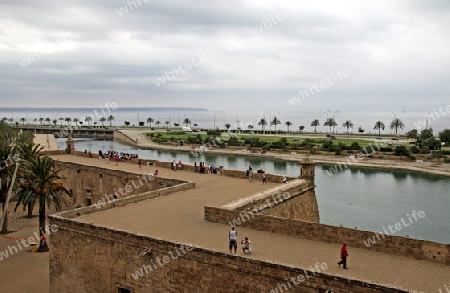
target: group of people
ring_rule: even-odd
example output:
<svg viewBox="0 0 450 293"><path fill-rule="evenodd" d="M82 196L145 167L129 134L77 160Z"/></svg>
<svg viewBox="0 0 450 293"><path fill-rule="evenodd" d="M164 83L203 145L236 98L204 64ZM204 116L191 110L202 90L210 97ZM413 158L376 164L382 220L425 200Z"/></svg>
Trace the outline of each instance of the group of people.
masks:
<svg viewBox="0 0 450 293"><path fill-rule="evenodd" d="M198 167L196 161L194 164L194 172L198 172L197 171L202 174L207 174L205 173L212 175L221 175L221 171L223 167L224 166L220 166L216 167L213 163L209 166L205 166L205 162L200 162Z"/></svg>
<svg viewBox="0 0 450 293"><path fill-rule="evenodd" d="M233 249L234 249L234 254L236 254L237 248L237 230L236 232L234 225L229 233L229 249L231 254ZM243 253L246 254L246 252L251 253L252 251L250 246L250 242L247 236L241 241L242 249Z"/></svg>
<svg viewBox="0 0 450 293"><path fill-rule="evenodd" d="M125 153L121 152L121 153L111 150L104 152L101 150L98 151L99 158L104 159L109 159L121 161L122 160L126 160L139 159L138 154L133 154ZM90 151L85 150L85 155L88 156L92 156Z"/></svg>
<svg viewBox="0 0 450 293"><path fill-rule="evenodd" d="M229 231L229 250L232 254L234 249L234 254L236 254L238 244L237 243L237 237L238 235L235 226L232 226L231 231ZM343 243L340 253L340 261L337 263L339 267L339 269L342 264L344 269L348 269L347 266L347 258L349 255L346 243ZM246 252L251 253L252 251L248 237L246 237L241 241L242 249L243 253L246 254Z"/></svg>
<svg viewBox="0 0 450 293"><path fill-rule="evenodd" d="M250 182L253 182L253 170L251 166L249 166L247 171L246 172L247 177L249 178ZM263 185L264 184L267 183L267 180L265 171L261 169L260 169L256 172L262 174L261 176Z"/></svg>
<svg viewBox="0 0 450 293"><path fill-rule="evenodd" d="M177 163L174 159L173 162L171 164L171 169L174 171L178 170L176 169L182 170L183 165L182 164L181 160L180 159Z"/></svg>

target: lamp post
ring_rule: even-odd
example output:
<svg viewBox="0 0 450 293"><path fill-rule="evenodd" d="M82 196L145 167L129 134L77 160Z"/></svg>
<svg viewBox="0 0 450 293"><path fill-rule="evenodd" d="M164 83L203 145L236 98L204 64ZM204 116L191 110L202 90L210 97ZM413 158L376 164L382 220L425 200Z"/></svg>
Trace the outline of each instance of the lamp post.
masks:
<svg viewBox="0 0 450 293"><path fill-rule="evenodd" d="M426 129L428 129L428 122L429 120L428 119L430 112L427 112L426 119Z"/></svg>

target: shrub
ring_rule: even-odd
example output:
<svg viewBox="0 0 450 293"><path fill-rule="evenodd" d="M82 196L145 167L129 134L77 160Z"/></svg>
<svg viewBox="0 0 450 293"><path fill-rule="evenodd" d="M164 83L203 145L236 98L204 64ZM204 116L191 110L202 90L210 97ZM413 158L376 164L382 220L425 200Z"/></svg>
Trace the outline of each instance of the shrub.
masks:
<svg viewBox="0 0 450 293"><path fill-rule="evenodd" d="M379 151L382 152L393 152L393 151L392 147L380 147Z"/></svg>
<svg viewBox="0 0 450 293"><path fill-rule="evenodd" d="M446 157L444 160L445 163L450 163L450 158Z"/></svg>
<svg viewBox="0 0 450 293"><path fill-rule="evenodd" d="M410 152L414 154L416 154L420 152L419 148L417 146L413 146L410 148Z"/></svg>
<svg viewBox="0 0 450 293"><path fill-rule="evenodd" d="M329 140L327 140L323 142L322 145L322 149L325 150L330 151L332 146L333 146L333 141Z"/></svg>
<svg viewBox="0 0 450 293"><path fill-rule="evenodd" d="M410 154L408 149L404 146L397 146L394 151L394 154L397 156L407 156L407 158Z"/></svg>
<svg viewBox="0 0 450 293"><path fill-rule="evenodd" d="M360 146L358 142L353 142L350 147L351 150L361 150L362 147Z"/></svg>

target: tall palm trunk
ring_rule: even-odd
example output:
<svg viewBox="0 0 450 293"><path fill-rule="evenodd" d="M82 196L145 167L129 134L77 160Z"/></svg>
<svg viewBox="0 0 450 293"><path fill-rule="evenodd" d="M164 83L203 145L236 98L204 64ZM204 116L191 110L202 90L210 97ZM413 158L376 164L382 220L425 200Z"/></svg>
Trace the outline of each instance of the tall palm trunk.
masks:
<svg viewBox="0 0 450 293"><path fill-rule="evenodd" d="M48 252L49 250L47 243L47 241L45 231L46 226L45 207L45 203L41 205L39 212L39 228L40 234L39 232L40 238L40 242L39 249L36 251L41 252Z"/></svg>
<svg viewBox="0 0 450 293"><path fill-rule="evenodd" d="M27 216L28 218L32 218L33 205L32 202L29 202L27 205L28 210L28 214Z"/></svg>
<svg viewBox="0 0 450 293"><path fill-rule="evenodd" d="M1 228L1 232L2 234L6 234L8 231L8 213L9 212L5 211L5 204L7 203L3 202L2 205L2 209L3 213L5 213L4 221L2 226Z"/></svg>

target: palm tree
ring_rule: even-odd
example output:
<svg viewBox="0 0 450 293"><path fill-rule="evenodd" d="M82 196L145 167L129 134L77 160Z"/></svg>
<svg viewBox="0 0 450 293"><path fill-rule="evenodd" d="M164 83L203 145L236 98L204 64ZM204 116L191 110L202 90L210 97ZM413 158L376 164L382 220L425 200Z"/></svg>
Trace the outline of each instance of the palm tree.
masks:
<svg viewBox="0 0 450 293"><path fill-rule="evenodd" d="M226 122L225 127L227 130L228 133L229 129L229 128L232 126L228 123L227 124Z"/></svg>
<svg viewBox="0 0 450 293"><path fill-rule="evenodd" d="M102 127L104 127L104 123L107 119L105 117L101 117L99 120L101 123L102 121Z"/></svg>
<svg viewBox="0 0 450 293"><path fill-rule="evenodd" d="M150 117L146 119L148 120L146 121L149 125L151 128L151 123L155 122L154 121L154 119Z"/></svg>
<svg viewBox="0 0 450 293"><path fill-rule="evenodd" d="M3 117L2 120L3 122L7 122L8 120L8 118L7 117Z"/></svg>
<svg viewBox="0 0 450 293"><path fill-rule="evenodd" d="M346 128L347 130L347 134L349 133L348 129L351 128L353 128L353 124L350 120L346 120L343 124L342 127Z"/></svg>
<svg viewBox="0 0 450 293"><path fill-rule="evenodd" d="M315 127L314 128L314 132L317 133L316 129L318 125L319 127L320 125L320 123L318 119L316 119L311 122L311 126Z"/></svg>
<svg viewBox="0 0 450 293"><path fill-rule="evenodd" d="M247 127L249 131L253 129L254 128L253 125L248 125Z"/></svg>
<svg viewBox="0 0 450 293"><path fill-rule="evenodd" d="M289 132L289 127L293 125L292 124L290 121L286 121L285 124L287 127L287 132Z"/></svg>
<svg viewBox="0 0 450 293"><path fill-rule="evenodd" d="M404 129L405 125L404 125L403 121L398 118L393 119L390 125L390 129L395 129L395 134L397 134L398 128L403 129Z"/></svg>
<svg viewBox="0 0 450 293"><path fill-rule="evenodd" d="M159 120L155 122L155 123L159 129L159 126L161 123Z"/></svg>
<svg viewBox="0 0 450 293"><path fill-rule="evenodd" d="M115 116L111 115L106 119L110 122L110 128L112 125L112 121L114 121L114 117Z"/></svg>
<svg viewBox="0 0 450 293"><path fill-rule="evenodd" d="M92 117L91 116L87 116L85 119L85 122L87 122L89 128L90 124L90 121L92 121Z"/></svg>
<svg viewBox="0 0 450 293"><path fill-rule="evenodd" d="M39 120L40 124L42 125L42 124L44 120L44 118L40 117Z"/></svg>
<svg viewBox="0 0 450 293"><path fill-rule="evenodd" d="M50 124L51 120L48 116L46 119L45 117L45 122L48 124Z"/></svg>
<svg viewBox="0 0 450 293"><path fill-rule="evenodd" d="M38 118L35 118L33 119L34 125L36 125L37 119Z"/></svg>
<svg viewBox="0 0 450 293"><path fill-rule="evenodd" d="M334 119L335 118L327 118L326 123L325 121L324 126L329 126L330 128L330 134L331 132L331 127L333 127L337 125L337 124Z"/></svg>
<svg viewBox="0 0 450 293"><path fill-rule="evenodd" d="M378 129L379 131L379 135L381 135L381 130L384 130L385 128L385 124L383 122L379 121L378 120L375 124L373 129L376 130Z"/></svg>
<svg viewBox="0 0 450 293"><path fill-rule="evenodd" d="M26 206L30 202L37 202L39 205L39 219L40 245L38 251L44 252L49 250L45 236L46 220L46 204L49 209L52 203L57 211L61 210L62 204L66 202L62 196L64 192L69 196L69 192L62 185L61 178L58 174L59 170L57 171L54 170L54 162L51 158L38 156L25 163L21 168L22 176L22 181L18 186L13 200L17 200L15 210L20 205Z"/></svg>
<svg viewBox="0 0 450 293"><path fill-rule="evenodd" d="M299 125L299 132L302 132L304 130L305 126L301 125L300 127Z"/></svg>
<svg viewBox="0 0 450 293"><path fill-rule="evenodd" d="M75 122L77 127L78 127L78 122L81 121L77 118L75 118L74 117L73 122Z"/></svg>
<svg viewBox="0 0 450 293"><path fill-rule="evenodd" d="M55 127L57 123L57 120L55 119L52 121L54 125Z"/></svg>
<svg viewBox="0 0 450 293"><path fill-rule="evenodd" d="M164 123L166 126L166 128L169 128L170 122L169 121L165 121L165 123Z"/></svg>
<svg viewBox="0 0 450 293"><path fill-rule="evenodd" d="M0 227L2 233L8 233L8 220L7 215L9 214L4 212L7 208L6 203L7 197L14 179L13 170L16 167L11 164L7 164L7 161L4 160L0 162L1 169L0 167L0 202L2 203L2 207L3 211L2 215L5 214L4 221L2 227ZM15 148L10 147L8 142L9 138L4 138L2 137L0 147L0 157L5 158L13 158L15 154ZM6 129L2 124L2 131ZM5 134L2 132L2 136Z"/></svg>
<svg viewBox="0 0 450 293"><path fill-rule="evenodd" d="M264 131L265 133L265 127L267 124L266 120L264 118L260 118L262 119L258 122L258 125L262 126L261 127L261 131Z"/></svg>
<svg viewBox="0 0 450 293"><path fill-rule="evenodd" d="M60 117L59 120L61 121L60 125L62 128L62 123L64 120L64 118Z"/></svg>
<svg viewBox="0 0 450 293"><path fill-rule="evenodd" d="M276 128L278 124L282 124L281 123L280 121L275 115L273 119L270 123L270 125L274 125L275 129L276 132Z"/></svg>
<svg viewBox="0 0 450 293"><path fill-rule="evenodd" d="M189 118L185 118L183 121L183 122L186 126L187 128L188 124L191 124L191 120Z"/></svg>
<svg viewBox="0 0 450 293"><path fill-rule="evenodd" d="M45 147L41 147L39 144L33 147L33 146L32 136L29 141L22 143L18 145L17 151L20 155L22 159L29 162L33 160L37 157L40 156L39 153ZM32 218L32 213L34 206L35 202L34 202L29 201L27 205L28 207L28 218ZM24 208L25 210L25 205Z"/></svg>
<svg viewBox="0 0 450 293"><path fill-rule="evenodd" d="M21 119L20 117L20 120L22 123L23 126L26 120L26 118L22 117Z"/></svg>
<svg viewBox="0 0 450 293"><path fill-rule="evenodd" d="M70 117L67 117L64 119L67 124L68 127L69 125L72 120Z"/></svg>

